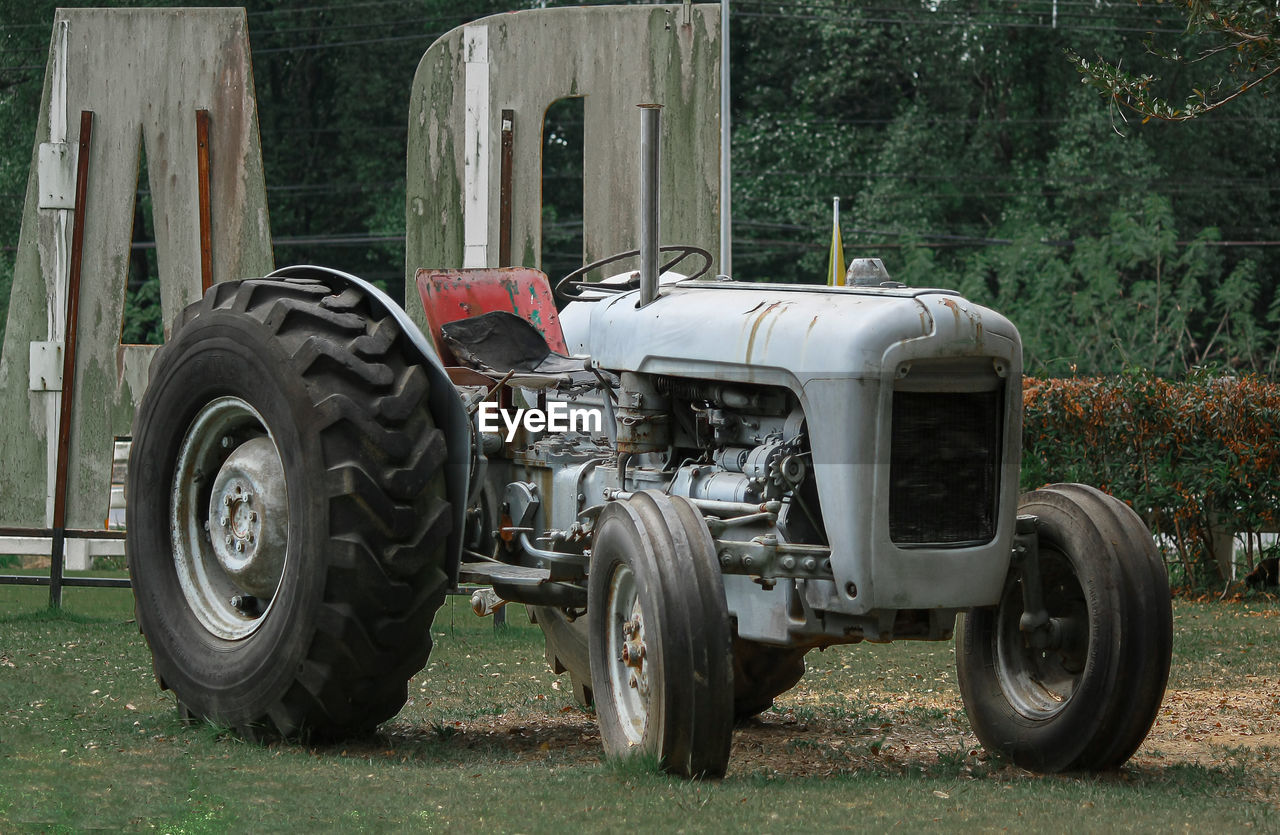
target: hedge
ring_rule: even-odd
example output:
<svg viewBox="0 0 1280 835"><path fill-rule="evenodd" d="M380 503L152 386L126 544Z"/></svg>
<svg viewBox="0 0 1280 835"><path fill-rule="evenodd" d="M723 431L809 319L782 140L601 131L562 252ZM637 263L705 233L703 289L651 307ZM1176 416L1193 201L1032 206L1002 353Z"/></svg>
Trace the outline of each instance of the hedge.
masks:
<svg viewBox="0 0 1280 835"><path fill-rule="evenodd" d="M1213 529L1250 533L1280 530L1280 385L1256 376L1222 376L1200 371L1176 382L1140 372L1105 378L1025 379L1022 480L1024 490L1061 480L1092 484L1129 503L1162 539L1173 578L1198 587L1229 576L1231 554L1213 553Z"/></svg>

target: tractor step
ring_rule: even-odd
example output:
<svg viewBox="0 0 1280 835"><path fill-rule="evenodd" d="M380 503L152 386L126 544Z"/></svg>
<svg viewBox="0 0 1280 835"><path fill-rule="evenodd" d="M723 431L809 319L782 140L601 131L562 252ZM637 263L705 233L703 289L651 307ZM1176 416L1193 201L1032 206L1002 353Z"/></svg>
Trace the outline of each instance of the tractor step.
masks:
<svg viewBox="0 0 1280 835"><path fill-rule="evenodd" d="M538 586L551 581L551 574L548 569L527 567L494 562L473 562L461 564L459 578L459 583L492 584L497 583L510 586Z"/></svg>

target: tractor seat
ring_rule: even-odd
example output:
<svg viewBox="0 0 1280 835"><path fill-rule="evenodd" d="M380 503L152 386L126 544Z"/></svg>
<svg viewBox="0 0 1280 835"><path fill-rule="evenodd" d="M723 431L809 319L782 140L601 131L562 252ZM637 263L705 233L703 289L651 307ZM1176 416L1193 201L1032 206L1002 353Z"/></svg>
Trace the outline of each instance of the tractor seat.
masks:
<svg viewBox="0 0 1280 835"><path fill-rule="evenodd" d="M552 351L542 333L526 319L508 311L498 310L472 317L445 323L440 327L443 341L460 363L485 373L500 376L510 373L517 375L542 375L565 378L573 385L595 382L595 377L585 370L583 358L575 359Z"/></svg>

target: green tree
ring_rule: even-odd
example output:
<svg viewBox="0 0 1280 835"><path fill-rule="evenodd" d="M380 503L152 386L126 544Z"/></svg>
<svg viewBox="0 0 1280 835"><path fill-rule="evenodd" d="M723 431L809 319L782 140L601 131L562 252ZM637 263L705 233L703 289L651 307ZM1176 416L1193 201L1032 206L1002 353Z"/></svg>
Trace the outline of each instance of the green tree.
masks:
<svg viewBox="0 0 1280 835"><path fill-rule="evenodd" d="M1172 131L1158 121L1118 125L1061 54L1092 47L1122 55L1138 48L1143 72L1161 61L1140 48L1144 39L1171 48L1183 32L1169 30L1157 7L1071 6L1054 22L1049 4L1018 6L889 0L871 9L859 4L803 1L776 8L737 3L742 15L735 24L735 113L735 261L737 277L817 282L825 264L831 193L842 197L846 253L883 256L892 276L915 286L952 285L1008 314L1022 330L1032 370L1059 373L1101 371L1141 362L1174 374L1199 361L1275 370L1280 249L1262 245L1275 237L1280 207L1271 172L1280 158L1280 105L1262 98L1248 119L1216 113Z"/></svg>

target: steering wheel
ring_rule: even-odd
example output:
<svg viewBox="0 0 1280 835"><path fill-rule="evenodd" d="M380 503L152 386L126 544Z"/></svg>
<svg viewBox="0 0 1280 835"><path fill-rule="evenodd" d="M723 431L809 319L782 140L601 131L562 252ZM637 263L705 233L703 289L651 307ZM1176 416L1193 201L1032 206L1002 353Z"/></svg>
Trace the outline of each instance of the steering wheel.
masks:
<svg viewBox="0 0 1280 835"><path fill-rule="evenodd" d="M565 303L576 301L594 302L606 297L602 295L587 295L586 290L606 294L617 294L631 291L639 287L639 273L622 284L607 284L579 280L586 274L601 267L640 255L639 249L612 255L588 264L566 275L556 283L553 291L556 298ZM712 262L712 255L704 249L690 245L669 245L659 247L659 252L676 253L674 257L658 269L659 275L669 271L691 255L699 256L702 260L698 269L687 278L695 279L707 272Z"/></svg>

